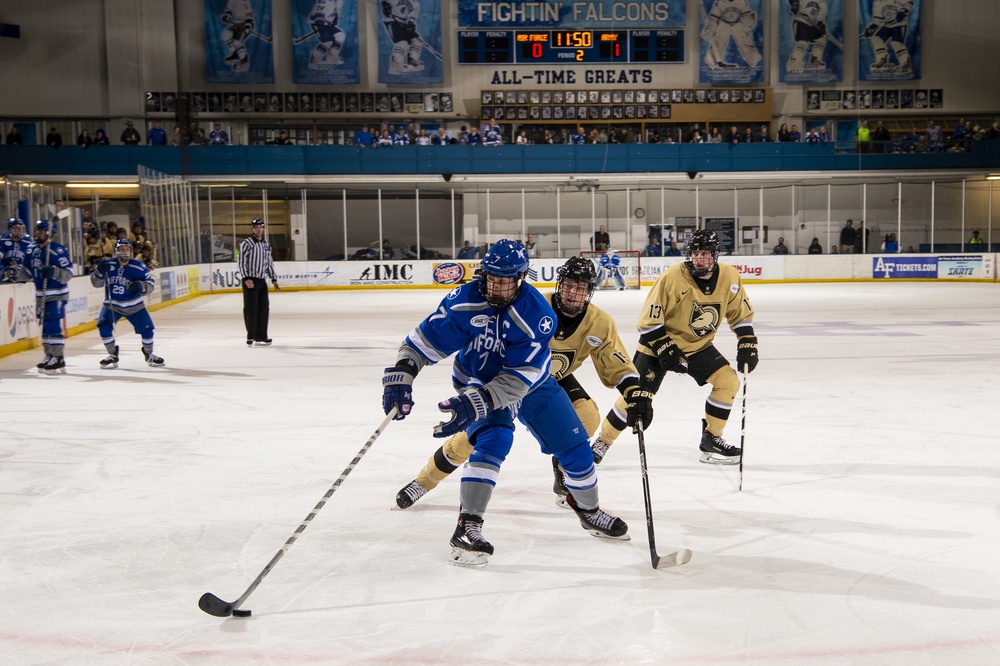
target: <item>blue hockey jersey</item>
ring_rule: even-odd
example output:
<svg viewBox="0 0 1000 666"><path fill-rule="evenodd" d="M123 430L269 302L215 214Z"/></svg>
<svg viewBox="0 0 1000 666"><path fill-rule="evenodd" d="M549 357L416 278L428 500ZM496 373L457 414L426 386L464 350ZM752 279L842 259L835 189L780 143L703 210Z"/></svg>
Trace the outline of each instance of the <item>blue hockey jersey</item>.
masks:
<svg viewBox="0 0 1000 666"><path fill-rule="evenodd" d="M0 274L0 281L7 282L30 282L33 278L32 270L28 259L32 253L35 244L28 236L22 236L17 242L7 233L0 238L0 262L3 270Z"/></svg>
<svg viewBox="0 0 1000 666"><path fill-rule="evenodd" d="M154 289L155 281L144 263L132 258L124 266L116 259L106 259L100 263L97 270L91 274L91 283L96 287L107 286L103 303L105 308L124 315L134 314L145 307L143 297Z"/></svg>
<svg viewBox="0 0 1000 666"><path fill-rule="evenodd" d="M546 298L531 285L524 283L514 301L506 307L498 309L487 304L480 290L481 278L451 290L435 311L410 332L400 352L400 358L411 358L420 367L438 362L457 352L453 367L453 381L457 389L471 386L484 387L490 394L495 408L500 409L516 403L549 377L551 361L549 342L556 330L556 316Z"/></svg>
<svg viewBox="0 0 1000 666"><path fill-rule="evenodd" d="M32 270L32 275L36 288L36 298L43 298L45 302L54 301L67 301L69 293L69 281L72 276L72 263L67 250L63 245L53 242L49 242L43 247L33 243L29 260Z"/></svg>

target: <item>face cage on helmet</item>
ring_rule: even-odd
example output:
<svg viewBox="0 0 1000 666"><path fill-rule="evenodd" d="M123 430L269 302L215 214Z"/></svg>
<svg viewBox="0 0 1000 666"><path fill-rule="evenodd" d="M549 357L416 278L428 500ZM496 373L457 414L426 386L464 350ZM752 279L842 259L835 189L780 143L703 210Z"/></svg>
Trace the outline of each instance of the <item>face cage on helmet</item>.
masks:
<svg viewBox="0 0 1000 666"><path fill-rule="evenodd" d="M118 260L126 259L127 260L131 260L133 256L133 249L131 244L123 244L116 247L116 256Z"/></svg>
<svg viewBox="0 0 1000 666"><path fill-rule="evenodd" d="M12 238L16 239L23 238L26 232L26 228L23 222L20 222L9 225L9 232Z"/></svg>
<svg viewBox="0 0 1000 666"><path fill-rule="evenodd" d="M711 254L713 261L711 266L706 269L696 269L693 263L693 259L691 255L694 251L703 251L701 250L691 249L688 254L685 264L691 274L696 277L703 277L710 274L717 268L719 253L718 251L711 252Z"/></svg>
<svg viewBox="0 0 1000 666"><path fill-rule="evenodd" d="M509 276L501 276L483 271L480 277L481 281L480 286L481 294L490 306L496 308L502 308L507 306L517 297L523 281L523 273L515 277ZM492 296L489 292L489 282L492 280L511 280L511 286L500 294Z"/></svg>
<svg viewBox="0 0 1000 666"><path fill-rule="evenodd" d="M557 282L556 291L553 299L556 306L563 313L570 316L575 316L583 312L592 299L596 285L596 281L584 280L571 276L561 276ZM563 299L561 294L563 286L568 281L587 286L587 294L580 306L569 306Z"/></svg>

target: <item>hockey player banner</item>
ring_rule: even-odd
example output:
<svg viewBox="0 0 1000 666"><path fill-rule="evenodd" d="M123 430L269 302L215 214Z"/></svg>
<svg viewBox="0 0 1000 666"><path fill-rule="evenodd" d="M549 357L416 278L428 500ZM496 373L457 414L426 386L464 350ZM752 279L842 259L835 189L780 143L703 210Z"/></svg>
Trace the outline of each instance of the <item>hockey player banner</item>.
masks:
<svg viewBox="0 0 1000 666"><path fill-rule="evenodd" d="M360 61L358 45L358 2L339 0L293 0L291 11L293 66L293 82L299 84L360 84Z"/></svg>
<svg viewBox="0 0 1000 666"><path fill-rule="evenodd" d="M701 20L700 83L730 82L735 83L758 83L764 81L764 67L763 56L764 48L762 10L764 0L698 0Z"/></svg>
<svg viewBox="0 0 1000 666"><path fill-rule="evenodd" d="M379 82L393 84L424 84L443 83L443 57L441 53L441 13L440 0L378 0L381 26L379 30Z"/></svg>
<svg viewBox="0 0 1000 666"><path fill-rule="evenodd" d="M920 16L921 0L859 0L859 80L870 81L887 81L916 80L921 78L921 45Z"/></svg>
<svg viewBox="0 0 1000 666"><path fill-rule="evenodd" d="M783 0L779 14L779 80L784 83L827 83L843 81L844 57L844 0Z"/></svg>
<svg viewBox="0 0 1000 666"><path fill-rule="evenodd" d="M205 34L206 82L211 83L248 84L274 83L274 69L271 0L205 0Z"/></svg>
<svg viewBox="0 0 1000 666"><path fill-rule="evenodd" d="M506 2L492 2L480 0L458 0L458 25L463 28L482 27L493 27L516 28L525 27L618 28L646 27L651 28L674 27L681 28L686 26L686 0L664 0L623 2L619 0L596 0L569 2L562 0L517 0Z"/></svg>

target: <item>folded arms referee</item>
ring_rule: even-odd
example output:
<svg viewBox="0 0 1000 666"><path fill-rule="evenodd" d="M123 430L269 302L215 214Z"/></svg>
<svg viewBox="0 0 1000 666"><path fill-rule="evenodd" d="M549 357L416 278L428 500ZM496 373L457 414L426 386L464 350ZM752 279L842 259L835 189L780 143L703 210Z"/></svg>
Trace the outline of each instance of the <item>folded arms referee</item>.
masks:
<svg viewBox="0 0 1000 666"><path fill-rule="evenodd" d="M268 337L269 299L266 279L270 278L275 289L279 289L270 246L264 239L265 224L260 218L254 218L251 223L252 235L241 243L239 251L239 271L242 278L242 286L244 301L244 316L247 334L246 346L260 345L265 346L272 344L272 339Z"/></svg>

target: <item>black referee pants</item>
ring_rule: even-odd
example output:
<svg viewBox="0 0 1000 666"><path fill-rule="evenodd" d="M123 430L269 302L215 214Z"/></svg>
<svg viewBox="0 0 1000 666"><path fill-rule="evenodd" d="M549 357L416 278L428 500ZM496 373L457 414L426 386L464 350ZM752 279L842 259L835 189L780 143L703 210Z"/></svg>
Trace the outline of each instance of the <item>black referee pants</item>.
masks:
<svg viewBox="0 0 1000 666"><path fill-rule="evenodd" d="M269 300L267 283L265 279L259 278L246 278L241 282L244 296L244 316L248 340L261 341L268 339ZM247 279L251 280L253 284L252 289L246 286Z"/></svg>

